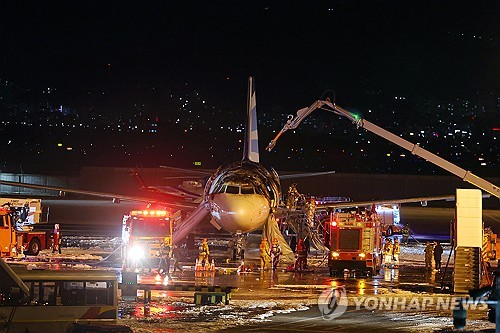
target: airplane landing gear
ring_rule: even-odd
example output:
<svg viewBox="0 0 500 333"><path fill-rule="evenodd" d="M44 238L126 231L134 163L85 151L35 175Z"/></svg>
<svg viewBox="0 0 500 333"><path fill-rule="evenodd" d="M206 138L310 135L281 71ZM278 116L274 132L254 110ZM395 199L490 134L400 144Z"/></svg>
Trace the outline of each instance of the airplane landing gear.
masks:
<svg viewBox="0 0 500 333"><path fill-rule="evenodd" d="M243 260L244 258L244 245L246 241L246 237L247 235L240 232L237 232L237 233L233 235L233 239L230 241L228 245L233 248L232 249L232 260Z"/></svg>

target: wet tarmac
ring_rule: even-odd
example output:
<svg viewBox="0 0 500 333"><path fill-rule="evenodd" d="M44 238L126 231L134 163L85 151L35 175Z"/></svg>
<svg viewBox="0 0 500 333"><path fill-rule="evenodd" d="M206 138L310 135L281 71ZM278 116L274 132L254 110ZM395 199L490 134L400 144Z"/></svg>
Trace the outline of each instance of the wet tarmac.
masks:
<svg viewBox="0 0 500 333"><path fill-rule="evenodd" d="M324 259L320 254L310 257L309 263L314 271L307 273L284 272L285 264L276 272L269 271L259 272L257 260L247 260L245 264L254 266L254 270L247 273L236 273L239 263L224 263L228 253L223 250L224 237L216 236L213 240L214 254L216 261L216 271L199 273L194 270L194 254L187 255L182 262L185 271L171 274L168 280L169 284L234 287L229 305L212 305L198 306L194 304L192 292L155 291L147 308L150 315L145 315L141 293L136 301L121 301L120 306L121 322L132 327L135 332L284 332L288 331L319 332L385 332L389 331L408 332L452 332L451 308L435 307L424 308L399 307L388 309L373 305L375 301L383 304L391 299L410 301L416 299L419 304L437 304L454 296L450 294L451 272L426 272L423 263L423 245L418 240L445 236L449 226L449 215L453 208L442 208L425 212L426 207L416 207L406 211L402 209L402 217L423 225L413 227L417 236L417 240L402 248L400 267L384 269L375 277L356 276L352 274L330 277ZM81 268L115 270L119 276L121 263L117 255L122 213L132 209L132 205L122 206L100 201L72 201L61 203L52 207L53 223L61 223L62 229L77 225L85 227L73 227L75 235L83 230L83 235L64 238L65 245L62 256L45 251L30 264L62 269ZM344 290L347 303L345 312L333 319L326 316L319 300L325 292L333 289ZM468 328L472 331L490 331L494 326L486 321L486 310L481 308L469 311ZM141 283L164 283L156 280L156 273L140 273L139 279ZM493 224L499 221L497 211L487 213ZM95 226L100 223L111 226L109 230L105 228L96 234ZM444 243L443 265L450 250ZM67 216L75 216L70 222ZM94 233L91 237L88 233L89 229ZM250 250L248 256L253 257Z"/></svg>
<svg viewBox="0 0 500 333"><path fill-rule="evenodd" d="M222 268L213 273L188 271L173 273L167 283L174 284L215 285L238 287L233 293L230 305L206 306L193 306L192 294L185 292L159 291L153 293L153 300L149 305L150 317L144 316L144 303L127 303L122 313L124 322L130 325L138 332L145 332L150 329L156 332L204 332L211 331L234 332L327 332L383 332L388 331L411 332L451 332L453 327L451 314L454 296L447 290L441 290L439 280L441 272L422 274L422 267L403 266L398 269L382 270L380 274L372 278L350 276L330 278L326 268L321 267L310 273L274 272L270 271L239 274L233 272L225 274ZM332 288L344 288L348 306L344 314L334 319L326 318L319 308L318 301L323 293ZM486 321L486 309L477 308L469 312L469 324L474 331L492 329L493 325ZM393 298L397 299L400 304L393 309L387 309L382 304ZM149 275L143 274L140 281L154 283L155 274ZM409 302L417 301L417 308L410 308ZM443 301L448 307L435 305ZM420 308L420 304L427 305L427 308Z"/></svg>

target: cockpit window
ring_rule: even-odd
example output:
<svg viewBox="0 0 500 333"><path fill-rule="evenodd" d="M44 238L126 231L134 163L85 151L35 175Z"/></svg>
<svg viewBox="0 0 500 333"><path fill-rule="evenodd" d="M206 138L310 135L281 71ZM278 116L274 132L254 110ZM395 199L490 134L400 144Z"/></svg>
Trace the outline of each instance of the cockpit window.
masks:
<svg viewBox="0 0 500 333"><path fill-rule="evenodd" d="M242 186L241 189L241 194L254 194L254 188L251 186Z"/></svg>
<svg viewBox="0 0 500 333"><path fill-rule="evenodd" d="M218 194L220 193L224 193L225 191L226 186L225 184L221 185L220 184L215 188L214 193Z"/></svg>
<svg viewBox="0 0 500 333"><path fill-rule="evenodd" d="M226 188L225 193L234 194L239 194L239 187L235 186L228 185Z"/></svg>

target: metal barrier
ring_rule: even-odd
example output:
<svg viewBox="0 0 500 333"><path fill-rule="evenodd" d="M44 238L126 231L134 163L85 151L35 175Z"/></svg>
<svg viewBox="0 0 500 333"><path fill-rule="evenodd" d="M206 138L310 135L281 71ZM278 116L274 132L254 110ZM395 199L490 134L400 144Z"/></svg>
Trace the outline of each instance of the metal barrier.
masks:
<svg viewBox="0 0 500 333"><path fill-rule="evenodd" d="M187 292L194 292L194 303L197 305L205 305L222 303L228 305L231 298L231 292L238 287L224 286L203 286L191 284L152 284L138 283L137 273L133 272L122 272L122 283L119 284L119 289L121 289L123 298L137 298L137 291L140 290L144 291L144 315L149 317L149 305L151 301L151 291L154 290L170 291Z"/></svg>
<svg viewBox="0 0 500 333"><path fill-rule="evenodd" d="M495 272L495 276L493 285L469 291L469 295L474 298L480 298L485 297L489 292L490 294L488 300L481 300L482 303L489 305L493 309L489 309L488 314L488 320L495 323L495 333L500 333L500 272ZM458 305L458 308L453 310L453 324L455 328L461 330L465 328L466 324L467 310L463 304L463 298ZM492 311L490 310L494 310L494 317Z"/></svg>

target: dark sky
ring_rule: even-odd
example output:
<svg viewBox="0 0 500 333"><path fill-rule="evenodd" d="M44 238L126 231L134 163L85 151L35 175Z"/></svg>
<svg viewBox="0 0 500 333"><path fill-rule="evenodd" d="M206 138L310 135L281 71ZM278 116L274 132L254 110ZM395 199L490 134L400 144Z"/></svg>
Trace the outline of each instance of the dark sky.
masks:
<svg viewBox="0 0 500 333"><path fill-rule="evenodd" d="M295 110L316 100L328 89L333 89L344 105L353 104L366 93L379 90L395 95L432 96L463 96L492 92L498 95L500 91L500 11L497 2L477 1L464 2L374 1L181 1L174 5L169 1L3 1L0 7L0 21L2 25L0 78L11 80L18 86L36 89L50 87L58 89L63 102L77 107L81 97L90 90L105 91L111 103L133 103L137 87L154 87L160 91L187 82L229 106L241 105L245 100L247 76L256 76L259 104L268 108L276 104Z"/></svg>

